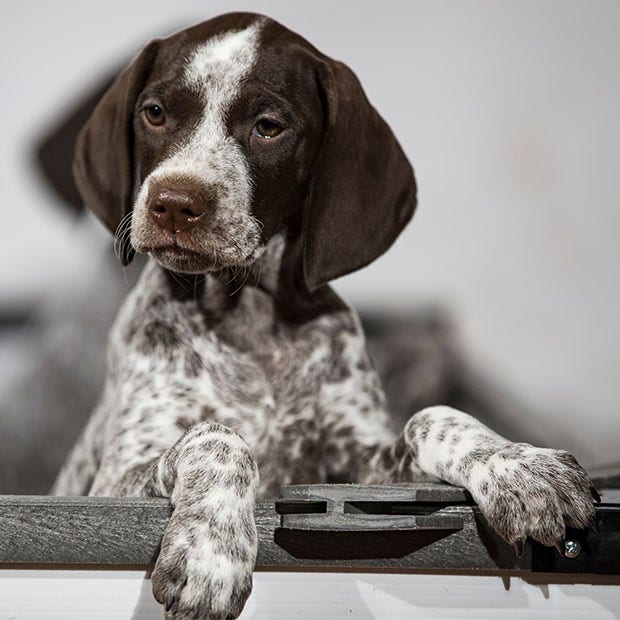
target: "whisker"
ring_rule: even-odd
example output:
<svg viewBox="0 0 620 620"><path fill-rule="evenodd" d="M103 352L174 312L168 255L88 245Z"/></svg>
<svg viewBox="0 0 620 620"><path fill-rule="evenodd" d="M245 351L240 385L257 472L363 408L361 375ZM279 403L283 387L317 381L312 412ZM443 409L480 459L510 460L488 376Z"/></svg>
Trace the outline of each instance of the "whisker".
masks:
<svg viewBox="0 0 620 620"><path fill-rule="evenodd" d="M130 246L130 241L131 223L132 213L131 211L125 215L117 227L114 236L114 252L117 260L121 260L124 253Z"/></svg>
<svg viewBox="0 0 620 620"><path fill-rule="evenodd" d="M119 261L119 263L121 267L121 271L123 279L126 284L128 283L128 280L126 271L126 267L123 263Z"/></svg>
<svg viewBox="0 0 620 620"><path fill-rule="evenodd" d="M250 274L250 272L249 268L245 267L244 266L245 276L243 280L239 286L234 291L229 294L229 296L232 296L236 294L245 285Z"/></svg>
<svg viewBox="0 0 620 620"><path fill-rule="evenodd" d="M238 268L238 267L233 265L233 266L228 267L227 269L232 275L230 279L226 282L225 283L226 286L234 281L237 277L239 273Z"/></svg>
<svg viewBox="0 0 620 620"><path fill-rule="evenodd" d="M254 291L258 288L262 274L262 262L260 259L258 262L258 272L255 283L254 284Z"/></svg>
<svg viewBox="0 0 620 620"><path fill-rule="evenodd" d="M122 219L117 227L114 235L115 237L120 236L131 220L132 214L132 212L128 212Z"/></svg>
<svg viewBox="0 0 620 620"><path fill-rule="evenodd" d="M168 272L186 294L190 294L191 292L187 287L185 282L172 271Z"/></svg>

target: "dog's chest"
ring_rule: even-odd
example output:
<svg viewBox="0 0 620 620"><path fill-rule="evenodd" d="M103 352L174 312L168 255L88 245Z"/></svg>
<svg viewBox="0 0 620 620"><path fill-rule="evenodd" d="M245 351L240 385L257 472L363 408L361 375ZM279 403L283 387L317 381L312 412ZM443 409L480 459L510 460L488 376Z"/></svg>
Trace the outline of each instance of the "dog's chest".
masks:
<svg viewBox="0 0 620 620"><path fill-rule="evenodd" d="M247 289L238 306L232 311L209 333L202 338L202 358L209 367L208 371L222 398L235 394L238 403L255 406L258 393L263 393L270 402L264 404L277 410L310 397L315 397L323 373L332 352L333 329L327 329L327 323L333 323L333 319L324 317L302 325L292 325L278 320L274 314L272 300L264 292Z"/></svg>
<svg viewBox="0 0 620 620"><path fill-rule="evenodd" d="M152 280L143 283L148 294L135 294L119 317L115 338L126 353L116 358L121 366L119 380L127 379L127 373L149 373L149 384L157 384L159 394L167 394L174 412L180 402L188 423L209 419L223 423L237 430L251 444L268 435L276 435L288 426L315 416L317 400L323 378L338 352L339 337L351 321L350 312L342 312L319 317L303 324L290 324L277 319L271 297L261 290L245 288L236 307L213 317L205 308L205 301L178 301L152 291L161 291ZM131 383L140 384L139 376ZM134 354L127 356L127 348Z"/></svg>

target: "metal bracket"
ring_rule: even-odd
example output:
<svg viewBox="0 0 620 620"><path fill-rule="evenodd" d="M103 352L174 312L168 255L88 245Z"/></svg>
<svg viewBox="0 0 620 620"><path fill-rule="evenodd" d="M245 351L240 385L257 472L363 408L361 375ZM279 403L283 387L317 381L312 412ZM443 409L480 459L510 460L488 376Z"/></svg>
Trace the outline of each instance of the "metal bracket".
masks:
<svg viewBox="0 0 620 620"><path fill-rule="evenodd" d="M461 488L438 484L425 484L390 486L368 486L348 484L331 485L306 485L284 486L281 491L281 497L275 504L276 510L281 516L281 528L314 531L351 531L438 530L461 530L464 526L464 517L452 508L469 503L466 491Z"/></svg>

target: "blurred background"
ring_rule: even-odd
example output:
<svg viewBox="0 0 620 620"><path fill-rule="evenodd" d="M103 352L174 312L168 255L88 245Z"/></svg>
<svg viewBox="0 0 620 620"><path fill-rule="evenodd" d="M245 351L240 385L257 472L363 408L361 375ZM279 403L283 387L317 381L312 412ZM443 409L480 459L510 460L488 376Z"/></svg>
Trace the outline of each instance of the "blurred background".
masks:
<svg viewBox="0 0 620 620"><path fill-rule="evenodd" d="M620 120L620 4L616 1L539 1L367 2L314 0L311 4L281 0L243 2L175 0L95 1L43 0L0 4L0 49L1 109L0 174L4 231L0 245L0 492L46 492L65 453L89 415L103 378L105 334L120 302L135 279L139 265L123 271L112 257L111 238L94 219L74 207L66 176L71 133L100 87L147 41L224 12L241 9L265 13L303 35L324 52L347 63L357 73L369 97L391 125L415 167L419 188L419 208L414 220L389 253L365 270L335 282L336 289L364 315L374 355L399 423L416 407L444 401L464 407L512 438L569 449L589 468L620 461L620 361L620 242Z"/></svg>

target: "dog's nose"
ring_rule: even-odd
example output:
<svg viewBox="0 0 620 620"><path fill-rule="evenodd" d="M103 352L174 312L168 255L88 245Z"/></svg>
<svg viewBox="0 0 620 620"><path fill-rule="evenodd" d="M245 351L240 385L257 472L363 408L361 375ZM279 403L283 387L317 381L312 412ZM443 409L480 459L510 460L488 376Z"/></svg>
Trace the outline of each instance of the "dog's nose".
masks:
<svg viewBox="0 0 620 620"><path fill-rule="evenodd" d="M196 225L205 211L206 207L205 202L199 194L193 191L185 189L162 189L154 194L151 198L149 207L150 215L154 222L161 227L174 232L191 228Z"/></svg>

